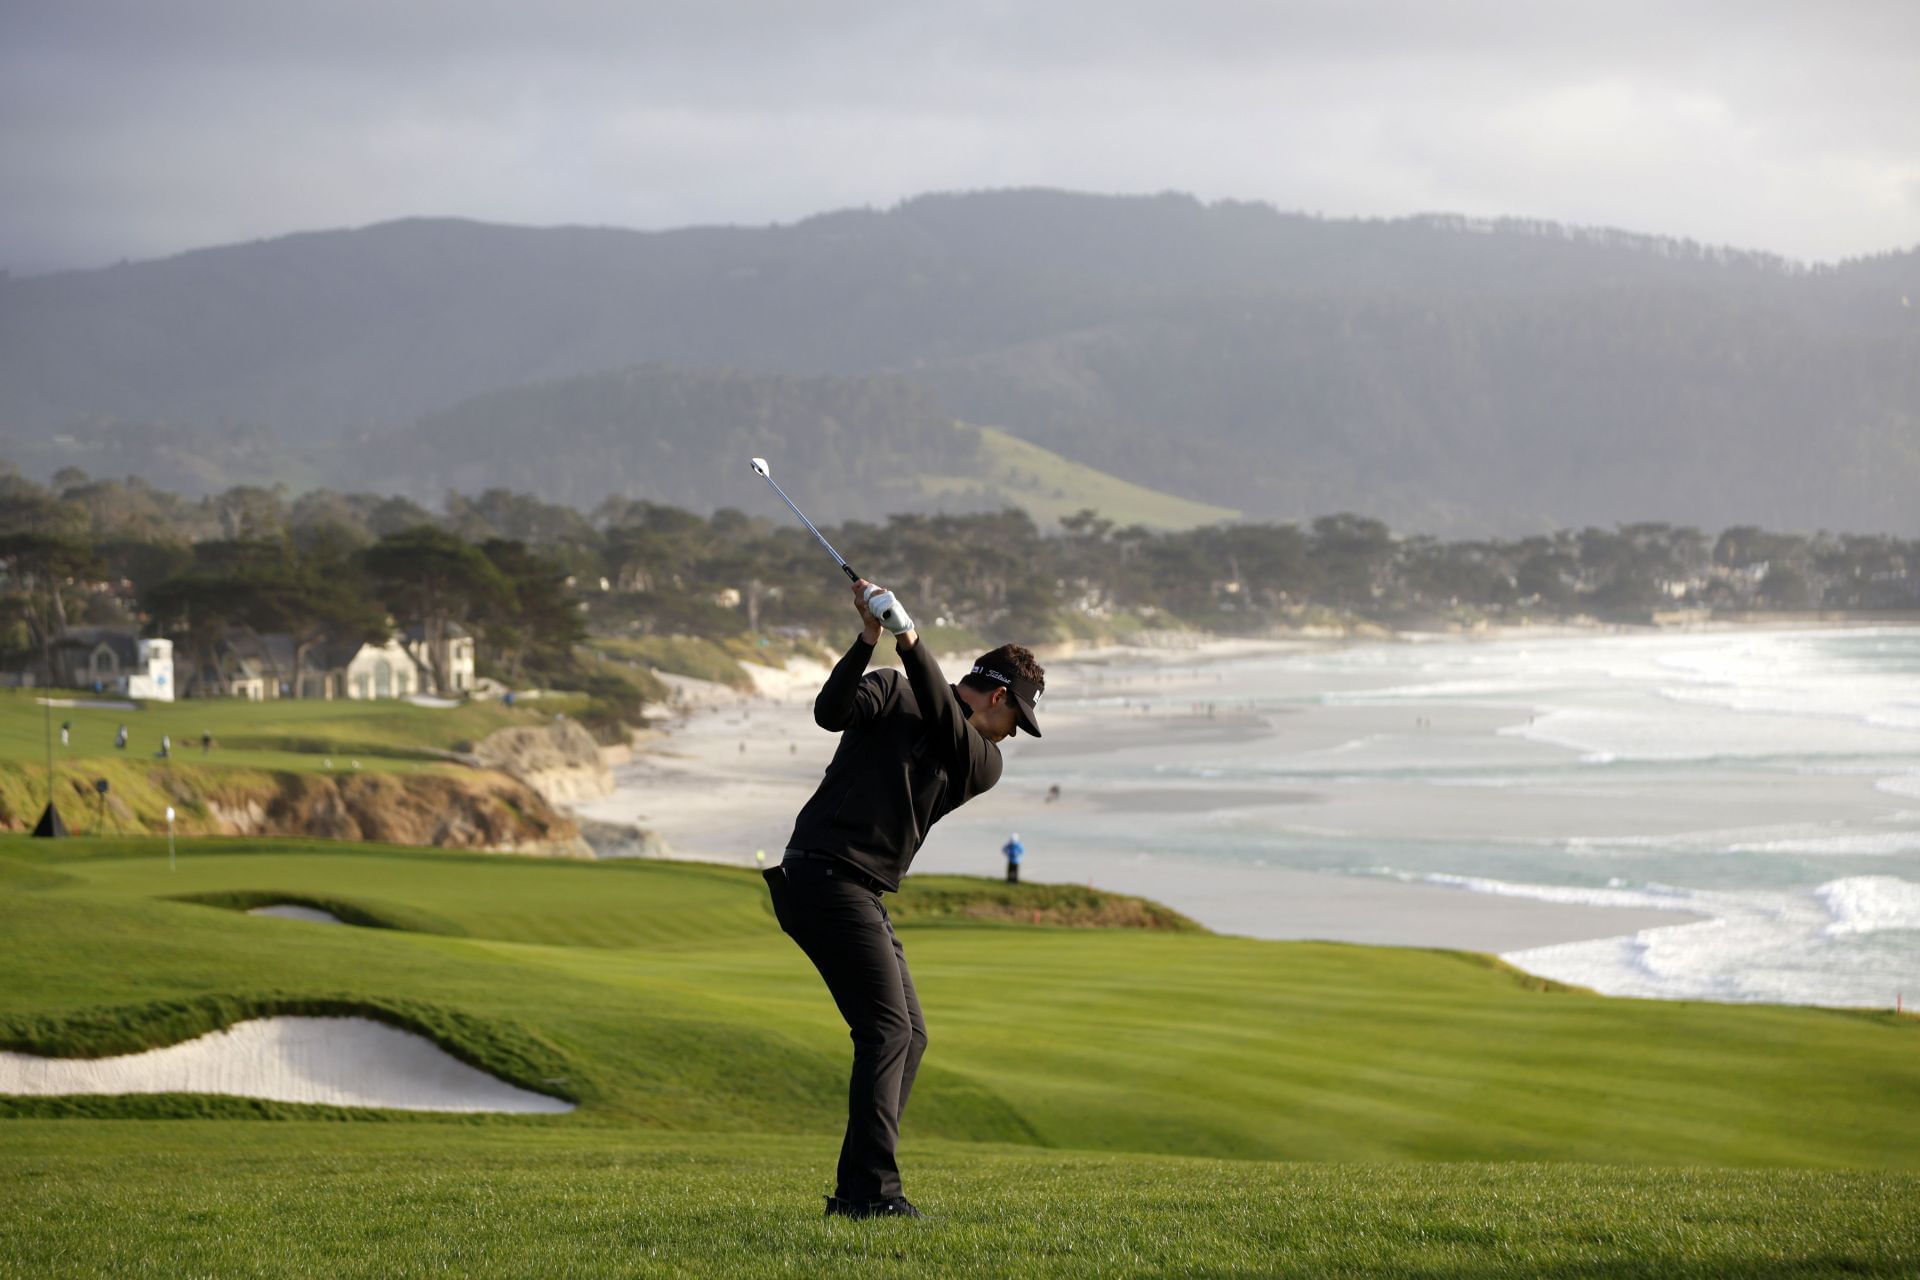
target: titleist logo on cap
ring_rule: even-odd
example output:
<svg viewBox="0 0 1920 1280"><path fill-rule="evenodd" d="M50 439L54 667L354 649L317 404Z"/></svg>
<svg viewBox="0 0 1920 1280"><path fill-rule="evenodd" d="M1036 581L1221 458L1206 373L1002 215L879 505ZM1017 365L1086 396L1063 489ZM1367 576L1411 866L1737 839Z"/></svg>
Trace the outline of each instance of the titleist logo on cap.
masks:
<svg viewBox="0 0 1920 1280"><path fill-rule="evenodd" d="M1010 687L1014 686L1017 678L999 672L979 664L972 667L972 674L980 675ZM1038 702L1044 691L1034 687L1032 682L1024 679L1019 679L1019 683L1032 701Z"/></svg>

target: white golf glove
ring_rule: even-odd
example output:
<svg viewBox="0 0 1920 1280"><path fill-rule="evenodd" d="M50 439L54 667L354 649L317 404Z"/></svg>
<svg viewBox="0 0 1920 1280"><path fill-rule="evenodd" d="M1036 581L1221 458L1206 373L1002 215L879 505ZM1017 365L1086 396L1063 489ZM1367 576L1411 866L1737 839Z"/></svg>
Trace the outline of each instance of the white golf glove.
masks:
<svg viewBox="0 0 1920 1280"><path fill-rule="evenodd" d="M889 631L897 636L915 628L914 624L907 612L891 592L878 587L870 587L864 598L864 603L871 614Z"/></svg>

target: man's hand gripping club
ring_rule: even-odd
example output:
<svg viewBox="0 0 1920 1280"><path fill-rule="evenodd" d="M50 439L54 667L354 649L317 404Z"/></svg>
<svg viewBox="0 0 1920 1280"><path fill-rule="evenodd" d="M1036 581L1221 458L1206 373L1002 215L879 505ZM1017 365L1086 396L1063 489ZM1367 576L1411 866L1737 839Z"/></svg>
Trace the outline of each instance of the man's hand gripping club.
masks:
<svg viewBox="0 0 1920 1280"><path fill-rule="evenodd" d="M910 645L917 639L915 624L904 608L890 591L862 579L855 582L852 587L856 609L862 619L864 636L868 643L876 643L882 628L894 634L898 642Z"/></svg>

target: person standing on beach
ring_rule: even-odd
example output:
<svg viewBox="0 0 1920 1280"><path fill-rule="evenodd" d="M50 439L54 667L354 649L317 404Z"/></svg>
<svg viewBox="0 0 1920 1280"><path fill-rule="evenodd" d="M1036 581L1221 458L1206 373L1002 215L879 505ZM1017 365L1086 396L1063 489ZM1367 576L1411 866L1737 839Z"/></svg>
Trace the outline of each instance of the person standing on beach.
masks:
<svg viewBox="0 0 1920 1280"><path fill-rule="evenodd" d="M1019 884L1019 867L1025 851L1017 833L1013 833L1001 850L1006 860L1006 882L1010 884Z"/></svg>
<svg viewBox="0 0 1920 1280"><path fill-rule="evenodd" d="M799 813L782 863L765 871L777 921L819 971L850 1031L854 1049L848 1099L849 1117L826 1214L850 1217L922 1216L904 1195L896 1155L900 1123L928 1038L912 979L881 895L896 890L931 826L942 816L995 785L1002 771L999 743L1020 729L1038 737L1035 705L1044 689L1045 673L1027 649L1009 643L982 655L959 685L950 685L902 609L893 610L901 670L866 671L883 627L866 603L878 590L862 579L852 588L863 631L829 675L815 701L815 723L842 736L818 788Z"/></svg>

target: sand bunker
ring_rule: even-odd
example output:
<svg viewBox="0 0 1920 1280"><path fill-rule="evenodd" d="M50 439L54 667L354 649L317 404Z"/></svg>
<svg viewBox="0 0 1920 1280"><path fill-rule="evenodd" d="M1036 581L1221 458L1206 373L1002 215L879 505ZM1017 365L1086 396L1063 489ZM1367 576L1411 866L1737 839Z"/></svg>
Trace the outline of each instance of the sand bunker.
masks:
<svg viewBox="0 0 1920 1280"><path fill-rule="evenodd" d="M207 1093L291 1102L428 1111L558 1114L574 1110L570 1102L518 1088L460 1061L423 1037L364 1017L284 1017L255 1018L181 1044L136 1054L96 1059L49 1058L0 1050L0 1095Z"/></svg>
<svg viewBox="0 0 1920 1280"><path fill-rule="evenodd" d="M252 908L246 912L250 915L299 920L322 923L340 924L345 922L334 914L320 909L291 903L281 903Z"/></svg>

